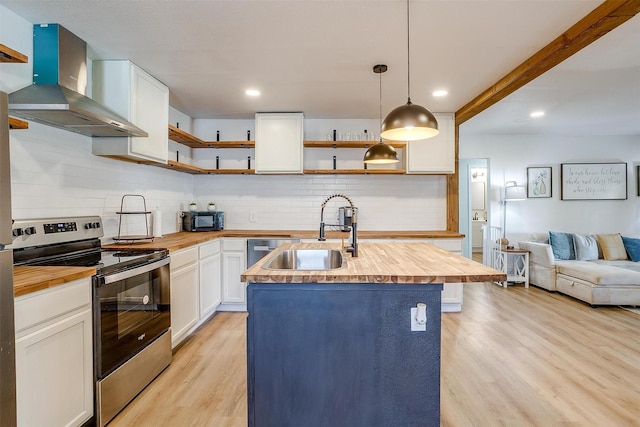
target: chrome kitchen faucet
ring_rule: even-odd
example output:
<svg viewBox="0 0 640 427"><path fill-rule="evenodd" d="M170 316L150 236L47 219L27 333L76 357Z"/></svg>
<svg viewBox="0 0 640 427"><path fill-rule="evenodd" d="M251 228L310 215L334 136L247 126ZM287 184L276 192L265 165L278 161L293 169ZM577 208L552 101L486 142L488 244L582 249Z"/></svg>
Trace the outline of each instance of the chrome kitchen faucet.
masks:
<svg viewBox="0 0 640 427"><path fill-rule="evenodd" d="M348 196L341 194L333 194L324 200L321 206L321 215L319 236L318 241L325 241L325 225L334 226L341 226L341 224L324 224L324 210L328 201L334 198L342 198L348 201L352 212L350 229L351 233L351 246L347 247L347 252L351 253L353 258L358 256L357 231L357 210L352 201Z"/></svg>

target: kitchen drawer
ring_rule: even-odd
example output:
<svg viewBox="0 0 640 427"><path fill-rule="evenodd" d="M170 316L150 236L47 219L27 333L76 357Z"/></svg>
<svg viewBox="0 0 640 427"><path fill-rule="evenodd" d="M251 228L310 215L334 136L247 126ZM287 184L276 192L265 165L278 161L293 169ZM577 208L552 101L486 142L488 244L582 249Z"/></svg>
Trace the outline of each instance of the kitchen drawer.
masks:
<svg viewBox="0 0 640 427"><path fill-rule="evenodd" d="M16 298L15 303L15 328L17 334L36 325L45 323L63 315L82 309L91 308L92 288L91 278L83 278L68 283L29 294Z"/></svg>
<svg viewBox="0 0 640 427"><path fill-rule="evenodd" d="M246 247L246 239L233 239L225 238L222 242L222 250L225 251L245 251Z"/></svg>
<svg viewBox="0 0 640 427"><path fill-rule="evenodd" d="M191 263L198 261L198 247L193 247L181 250L169 254L171 259L171 270L174 271L179 268Z"/></svg>
<svg viewBox="0 0 640 427"><path fill-rule="evenodd" d="M199 245L199 259L203 259L214 255L221 252L221 243L219 238L215 240Z"/></svg>

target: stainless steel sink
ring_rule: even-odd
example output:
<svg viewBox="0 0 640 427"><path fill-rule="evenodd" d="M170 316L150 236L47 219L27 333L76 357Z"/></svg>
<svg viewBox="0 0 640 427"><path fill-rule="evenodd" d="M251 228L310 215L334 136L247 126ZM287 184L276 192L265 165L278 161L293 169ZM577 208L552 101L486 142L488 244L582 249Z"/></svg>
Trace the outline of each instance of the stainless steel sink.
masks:
<svg viewBox="0 0 640 427"><path fill-rule="evenodd" d="M263 267L267 269L290 270L329 270L338 269L343 266L343 257L341 251L329 249L298 249L294 250L285 250L278 254Z"/></svg>

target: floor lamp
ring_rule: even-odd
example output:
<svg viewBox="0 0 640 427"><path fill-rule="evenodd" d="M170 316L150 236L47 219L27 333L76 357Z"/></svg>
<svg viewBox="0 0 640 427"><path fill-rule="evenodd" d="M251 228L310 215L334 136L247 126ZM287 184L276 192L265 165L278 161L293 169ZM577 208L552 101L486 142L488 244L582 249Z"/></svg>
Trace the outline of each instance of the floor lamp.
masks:
<svg viewBox="0 0 640 427"><path fill-rule="evenodd" d="M506 222L507 206L507 202L526 200L526 191L524 186L518 186L515 181L507 181L505 184L505 190L503 202L504 207L503 218L503 239L505 246L508 245L508 241L506 241Z"/></svg>

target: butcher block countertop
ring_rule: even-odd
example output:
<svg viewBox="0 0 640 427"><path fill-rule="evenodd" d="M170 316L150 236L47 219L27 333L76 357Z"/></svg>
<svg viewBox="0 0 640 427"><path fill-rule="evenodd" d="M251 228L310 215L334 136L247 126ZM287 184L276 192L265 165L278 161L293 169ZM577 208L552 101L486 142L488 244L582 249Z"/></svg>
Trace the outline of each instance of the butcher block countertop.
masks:
<svg viewBox="0 0 640 427"><path fill-rule="evenodd" d="M284 270L269 270L262 267L284 249L313 249L324 248L341 249L339 244L323 244L319 242L284 245L263 260L257 263L242 274L242 281L257 283L402 283L417 284L432 283L436 284L465 282L506 281L506 275L499 271L442 249L428 243L413 242L401 243L360 243L358 247L359 256L354 258L349 254L343 254L346 265L339 269L320 271Z"/></svg>
<svg viewBox="0 0 640 427"><path fill-rule="evenodd" d="M166 249L172 252L222 237L252 238L256 237L317 239L319 230L224 230L213 232L180 232L172 233L160 238L156 238L151 242L139 242L132 244L119 243L103 244L103 248L110 249L127 248L133 250L156 249L154 250ZM43 267L19 266L14 268L14 292L16 297L85 277L89 277L95 274L95 268L85 267ZM358 239L383 239L387 238L406 239L447 238L464 238L462 234L444 231L358 231ZM348 233L327 231L326 238L333 239L348 238Z"/></svg>
<svg viewBox="0 0 640 427"><path fill-rule="evenodd" d="M14 266L14 296L17 297L66 283L75 280L87 277L94 275L96 271L95 267L61 267L57 266L53 267L43 266Z"/></svg>
<svg viewBox="0 0 640 427"><path fill-rule="evenodd" d="M172 233L160 238L156 238L151 242L129 244L123 243L106 244L102 247L116 249L120 248L141 249L166 249L170 252L206 242L217 238L226 237L249 238L285 238L318 239L319 230L224 230L213 232L182 232ZM358 239L416 239L439 238L464 238L463 234L445 231L358 231ZM326 238L332 239L349 238L349 233L334 231L326 231Z"/></svg>

